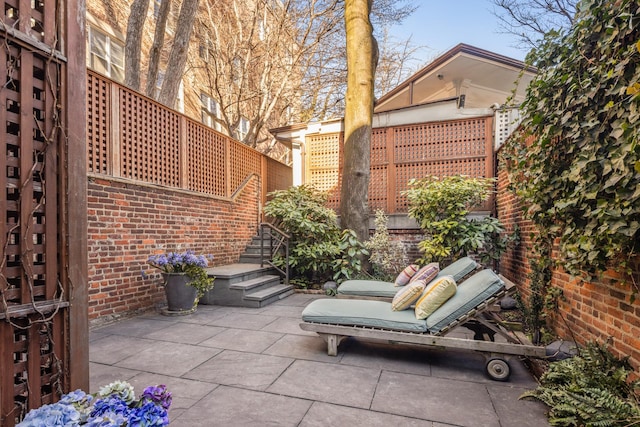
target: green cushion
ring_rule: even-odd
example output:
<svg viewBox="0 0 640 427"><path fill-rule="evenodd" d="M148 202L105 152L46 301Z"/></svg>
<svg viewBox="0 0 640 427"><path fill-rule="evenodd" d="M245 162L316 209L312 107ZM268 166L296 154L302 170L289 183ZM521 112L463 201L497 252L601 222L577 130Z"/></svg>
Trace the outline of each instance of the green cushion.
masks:
<svg viewBox="0 0 640 427"><path fill-rule="evenodd" d="M372 297L393 298L398 291L398 287L396 287L394 283L374 280L347 280L338 287L338 294L342 294L348 296L365 296Z"/></svg>
<svg viewBox="0 0 640 427"><path fill-rule="evenodd" d="M494 273L490 269L485 269L475 274L460 284L457 289L455 295L448 300L426 319L427 326L429 331L434 334L439 333L442 329L467 313L504 287L504 282Z"/></svg>
<svg viewBox="0 0 640 427"><path fill-rule="evenodd" d="M397 311L392 311L390 303L381 301L342 299L317 299L306 306L302 313L302 319L306 322L336 324L340 325L372 327L393 330L422 333L427 330L425 320L417 320L413 310Z"/></svg>
<svg viewBox="0 0 640 427"><path fill-rule="evenodd" d="M439 272L438 277L449 276L453 276L456 283L460 283L464 277L475 270L479 265L472 259L468 257L463 257L444 268Z"/></svg>

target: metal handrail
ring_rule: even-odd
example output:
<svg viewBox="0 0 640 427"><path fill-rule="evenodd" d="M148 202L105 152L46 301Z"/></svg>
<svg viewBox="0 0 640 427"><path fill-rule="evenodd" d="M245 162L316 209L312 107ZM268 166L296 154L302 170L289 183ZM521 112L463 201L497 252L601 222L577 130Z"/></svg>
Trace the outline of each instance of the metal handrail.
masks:
<svg viewBox="0 0 640 427"><path fill-rule="evenodd" d="M288 286L290 277L289 260L289 241L290 237L288 234L269 223L260 223L260 239L261 243L260 248L260 264L262 268L266 263L284 275L284 283ZM285 253L285 268L284 270L280 268L273 263L273 257L284 247ZM265 257L265 245L266 235L265 230L269 229L269 252L268 257Z"/></svg>

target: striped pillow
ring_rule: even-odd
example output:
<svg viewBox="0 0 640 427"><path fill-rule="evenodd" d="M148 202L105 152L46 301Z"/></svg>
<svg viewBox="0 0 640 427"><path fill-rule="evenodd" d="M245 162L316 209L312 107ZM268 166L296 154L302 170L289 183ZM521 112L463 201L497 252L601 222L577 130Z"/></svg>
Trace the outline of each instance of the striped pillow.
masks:
<svg viewBox="0 0 640 427"><path fill-rule="evenodd" d="M409 265L399 274L395 280L394 285L398 287L406 285L416 273L419 269L419 265Z"/></svg>
<svg viewBox="0 0 640 427"><path fill-rule="evenodd" d="M408 285L403 287L397 292L392 301L392 307L391 307L393 311L401 311L409 308L420 296L423 292L426 286L426 282L421 280L422 281L413 281Z"/></svg>
<svg viewBox="0 0 640 427"><path fill-rule="evenodd" d="M438 275L439 271L439 264L434 262L427 265L421 268L410 280L410 282L418 280L424 280L427 284L434 279Z"/></svg>
<svg viewBox="0 0 640 427"><path fill-rule="evenodd" d="M429 284L424 293L418 299L415 306L416 319L425 319L438 309L443 304L457 292L457 286L452 276L443 276Z"/></svg>

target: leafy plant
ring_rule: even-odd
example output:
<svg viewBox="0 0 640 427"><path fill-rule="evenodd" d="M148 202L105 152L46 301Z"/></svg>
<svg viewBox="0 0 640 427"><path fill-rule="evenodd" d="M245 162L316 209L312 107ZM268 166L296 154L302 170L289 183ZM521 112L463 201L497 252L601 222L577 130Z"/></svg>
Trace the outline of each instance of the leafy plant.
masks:
<svg viewBox="0 0 640 427"><path fill-rule="evenodd" d="M463 176L454 176L441 178L431 176L421 179L414 179L409 182L410 189L405 192L409 203L409 216L415 219L427 237L417 245L424 255L420 261L424 263L435 261L451 260L472 253L478 256L484 264L497 259L506 249L508 240L503 234L503 228L498 219L490 217L479 219L468 219L471 209L478 206L488 198L494 184L494 179L471 178Z"/></svg>
<svg viewBox="0 0 640 427"><path fill-rule="evenodd" d="M334 211L326 207L327 194L309 186L303 185L270 193L271 199L265 206L264 213L275 220L276 225L291 236L290 243L289 265L292 270L292 278L298 280L303 278L311 282L320 282L329 279L340 281L350 277L361 269L360 257L369 254L357 239L353 231L340 229L337 222L337 217ZM278 257L273 262L282 268L285 262L284 258Z"/></svg>
<svg viewBox="0 0 640 427"><path fill-rule="evenodd" d="M398 274L408 263L406 250L401 242L391 240L387 227L388 219L383 210L377 210L374 223L375 225L375 231L372 237L364 243L365 248L370 252L369 260L372 266L374 276L381 280L392 281Z"/></svg>
<svg viewBox="0 0 640 427"><path fill-rule="evenodd" d="M550 233L552 238L558 238L564 267L575 276L583 272L594 274L611 266L622 272L629 272L629 261L637 255L640 245L640 146L637 141L640 130L640 4L634 0L591 0L582 2L576 22L569 32L552 34L529 57L541 71L529 86L522 108L524 115L520 134L501 154L508 162L511 179L528 210L528 217L536 224Z"/></svg>
<svg viewBox="0 0 640 427"><path fill-rule="evenodd" d="M166 254L159 254L153 255L148 259L148 263L152 266L167 274L176 273L185 273L192 280L188 283L198 291L197 299L201 298L205 293L213 288L215 278L209 277L205 269L208 265L208 260L212 259L213 255L196 255L193 251L189 250L182 253L170 252Z"/></svg>
<svg viewBox="0 0 640 427"><path fill-rule="evenodd" d="M575 357L557 362L552 362L540 380L540 385L537 389L524 393L522 398L533 397L550 406L549 419L550 423L555 426L630 426L640 424L640 405L638 394L640 384L637 380L631 381L629 377L632 370L627 358L620 359L611 354L606 346L590 343Z"/></svg>

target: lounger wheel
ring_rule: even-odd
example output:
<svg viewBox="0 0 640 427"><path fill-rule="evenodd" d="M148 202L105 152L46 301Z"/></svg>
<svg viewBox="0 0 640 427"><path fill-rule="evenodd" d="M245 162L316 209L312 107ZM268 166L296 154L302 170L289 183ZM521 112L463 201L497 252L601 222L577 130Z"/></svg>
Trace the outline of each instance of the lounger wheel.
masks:
<svg viewBox="0 0 640 427"><path fill-rule="evenodd" d="M485 370L488 375L492 380L501 381L507 381L510 375L510 367L506 360L499 358L492 358L487 361L485 366Z"/></svg>

